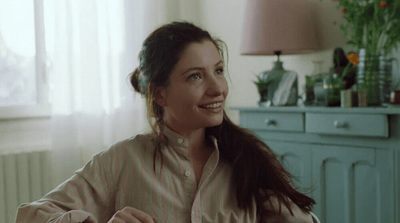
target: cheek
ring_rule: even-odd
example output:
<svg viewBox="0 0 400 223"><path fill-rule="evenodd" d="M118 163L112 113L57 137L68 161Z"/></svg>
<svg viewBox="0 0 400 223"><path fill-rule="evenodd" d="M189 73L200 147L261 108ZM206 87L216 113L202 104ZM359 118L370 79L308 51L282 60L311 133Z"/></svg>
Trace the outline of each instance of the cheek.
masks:
<svg viewBox="0 0 400 223"><path fill-rule="evenodd" d="M196 104L197 96L193 89L185 88L176 88L169 96L169 104L177 108L186 107Z"/></svg>
<svg viewBox="0 0 400 223"><path fill-rule="evenodd" d="M225 96L227 96L229 92L229 87L227 82L225 78L224 79L222 87L223 85L223 89Z"/></svg>

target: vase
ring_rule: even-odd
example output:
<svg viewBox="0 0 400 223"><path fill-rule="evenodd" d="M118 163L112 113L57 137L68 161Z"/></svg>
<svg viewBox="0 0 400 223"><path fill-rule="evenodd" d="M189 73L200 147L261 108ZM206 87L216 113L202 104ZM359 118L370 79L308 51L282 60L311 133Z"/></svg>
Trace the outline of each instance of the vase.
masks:
<svg viewBox="0 0 400 223"><path fill-rule="evenodd" d="M268 89L259 89L259 92L260 98L258 102L259 106L262 107L269 107L271 103L268 99Z"/></svg>
<svg viewBox="0 0 400 223"><path fill-rule="evenodd" d="M366 91L367 105L370 106L377 106L381 105L384 101L384 93L386 73L386 62L383 55L368 52L364 49L360 49L359 56L359 63L357 66L357 91Z"/></svg>

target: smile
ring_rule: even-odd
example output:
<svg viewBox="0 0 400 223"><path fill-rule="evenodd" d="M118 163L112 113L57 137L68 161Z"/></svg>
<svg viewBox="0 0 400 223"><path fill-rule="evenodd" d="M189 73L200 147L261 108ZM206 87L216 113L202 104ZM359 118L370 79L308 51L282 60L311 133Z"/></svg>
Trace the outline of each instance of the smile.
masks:
<svg viewBox="0 0 400 223"><path fill-rule="evenodd" d="M218 103L214 103L200 106L200 107L210 109L218 108L222 106L222 102L216 102Z"/></svg>

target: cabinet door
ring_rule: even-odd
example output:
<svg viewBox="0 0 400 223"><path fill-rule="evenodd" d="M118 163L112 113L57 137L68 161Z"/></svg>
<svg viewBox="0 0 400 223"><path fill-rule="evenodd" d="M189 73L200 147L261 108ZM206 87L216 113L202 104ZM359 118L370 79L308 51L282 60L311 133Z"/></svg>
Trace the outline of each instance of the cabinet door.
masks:
<svg viewBox="0 0 400 223"><path fill-rule="evenodd" d="M298 189L298 190L306 193L311 191L313 187L311 180L312 173L311 170L312 165L311 158L311 150L308 145L299 143L292 143L264 140L269 147L277 154L278 158L281 163L294 177L293 183Z"/></svg>
<svg viewBox="0 0 400 223"><path fill-rule="evenodd" d="M394 203L393 172L393 152L388 150L369 148L350 147L342 146L313 145L312 151L313 161L313 180L317 185L313 196L316 200L317 204L314 211L322 222L329 223L380 223L394 222L394 212L393 207Z"/></svg>

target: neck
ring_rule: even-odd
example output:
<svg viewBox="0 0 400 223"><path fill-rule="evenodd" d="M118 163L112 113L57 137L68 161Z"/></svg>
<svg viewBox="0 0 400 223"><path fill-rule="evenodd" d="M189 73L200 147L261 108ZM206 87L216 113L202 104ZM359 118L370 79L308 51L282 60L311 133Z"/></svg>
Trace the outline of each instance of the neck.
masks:
<svg viewBox="0 0 400 223"><path fill-rule="evenodd" d="M274 64L273 69L271 70L278 71L283 71L284 70L283 66L283 62L279 61L275 61Z"/></svg>
<svg viewBox="0 0 400 223"><path fill-rule="evenodd" d="M188 149L187 157L192 163L196 178L197 182L199 183L201 178L203 169L213 150L213 149L210 145L206 139L205 133L205 129L201 129L203 130L200 132L193 133L189 135L186 135L189 144Z"/></svg>
<svg viewBox="0 0 400 223"><path fill-rule="evenodd" d="M205 134L205 128L195 130L191 131L179 132L178 133L185 137L188 141L188 158L192 160L193 161L197 160L198 161L205 160L208 158L209 154L209 150L210 146L208 145L207 140Z"/></svg>
<svg viewBox="0 0 400 223"><path fill-rule="evenodd" d="M191 131L187 131L183 133L179 133L183 136L188 139L189 148L192 150L196 150L203 147L202 146L205 144L205 128L201 128L201 129Z"/></svg>
<svg viewBox="0 0 400 223"><path fill-rule="evenodd" d="M181 128L178 126L174 125L170 125L167 123L165 123L170 129L176 132L184 137L188 140L189 152L190 154L192 151L197 153L202 148L203 148L206 143L205 128L191 129L186 128L182 126Z"/></svg>

